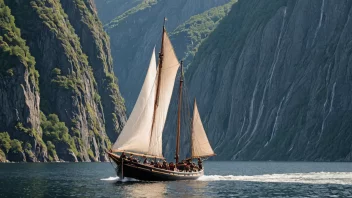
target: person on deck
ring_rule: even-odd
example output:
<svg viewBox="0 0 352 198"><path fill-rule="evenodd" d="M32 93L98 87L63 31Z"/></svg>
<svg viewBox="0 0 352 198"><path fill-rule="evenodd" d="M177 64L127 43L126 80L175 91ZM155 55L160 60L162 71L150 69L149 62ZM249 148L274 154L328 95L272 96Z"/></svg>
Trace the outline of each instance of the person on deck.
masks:
<svg viewBox="0 0 352 198"><path fill-rule="evenodd" d="M159 168L159 162L157 161L155 161L154 167L157 168Z"/></svg>
<svg viewBox="0 0 352 198"><path fill-rule="evenodd" d="M133 154L130 154L130 155L127 159L131 161L134 159Z"/></svg>
<svg viewBox="0 0 352 198"><path fill-rule="evenodd" d="M201 171L202 169L202 162L201 158L198 158L198 166Z"/></svg>
<svg viewBox="0 0 352 198"><path fill-rule="evenodd" d="M186 162L187 160L187 165L191 165L192 164L191 159L187 159Z"/></svg>
<svg viewBox="0 0 352 198"><path fill-rule="evenodd" d="M121 158L124 159L126 159L126 156L124 152L121 153Z"/></svg>
<svg viewBox="0 0 352 198"><path fill-rule="evenodd" d="M190 171L192 172L194 169L194 163L190 163L189 167L190 165Z"/></svg>
<svg viewBox="0 0 352 198"><path fill-rule="evenodd" d="M152 160L151 159L150 165L154 165L154 161Z"/></svg>
<svg viewBox="0 0 352 198"><path fill-rule="evenodd" d="M175 166L173 162L170 162L169 164L169 168L172 172L173 171L175 170Z"/></svg>
<svg viewBox="0 0 352 198"><path fill-rule="evenodd" d="M194 162L193 164L194 168L192 169L195 171L199 171L199 169L198 164L197 166Z"/></svg>
<svg viewBox="0 0 352 198"><path fill-rule="evenodd" d="M143 164L148 164L149 163L147 158L146 156L143 162Z"/></svg>
<svg viewBox="0 0 352 198"><path fill-rule="evenodd" d="M162 163L160 162L157 163L157 168L162 168Z"/></svg>
<svg viewBox="0 0 352 198"><path fill-rule="evenodd" d="M169 164L165 161L167 160L163 160L163 164L162 168L167 169L165 170L169 170Z"/></svg>

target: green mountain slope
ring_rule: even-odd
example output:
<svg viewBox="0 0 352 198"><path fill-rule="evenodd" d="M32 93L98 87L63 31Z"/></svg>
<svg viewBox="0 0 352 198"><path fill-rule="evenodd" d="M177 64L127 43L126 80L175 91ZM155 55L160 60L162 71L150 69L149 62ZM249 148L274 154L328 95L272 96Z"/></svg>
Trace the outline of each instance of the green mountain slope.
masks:
<svg viewBox="0 0 352 198"><path fill-rule="evenodd" d="M36 62L33 66L38 72L37 78L38 84L37 97L28 98L27 106L34 102L38 105L35 114L23 115L23 119L27 120L32 116L36 122L34 126L22 122L16 124L14 117L6 117L6 123L15 123L8 126L0 125L0 131L7 131L12 139L22 132L37 131L34 135L39 142L41 138L49 151L33 161L53 161L61 159L67 161L106 161L105 151L116 138L125 121L125 113L123 100L119 93L116 79L112 70L112 59L110 55L110 48L108 38L103 30L94 10L94 6L90 0L61 1L45 0L36 0L21 2L5 0L5 4L11 12L14 18L16 26L21 29L21 35L26 41L29 50ZM30 143L35 157L41 152L34 143ZM14 107L10 105L0 108L3 112ZM9 99L15 100L19 106L24 106L24 103L10 97ZM0 64L1 68L8 68L8 62ZM27 145L22 138L22 147ZM26 90L23 95L29 95ZM19 111L20 116L25 112ZM6 157L11 160L11 155Z"/></svg>
<svg viewBox="0 0 352 198"><path fill-rule="evenodd" d="M180 59L184 60L186 67L191 64L193 58L197 52L199 47L204 40L212 33L219 23L228 13L231 9L232 5L238 0L233 0L228 3L208 10L203 13L193 16L188 20L184 23L178 26L170 35L171 39L174 44L174 48L176 52Z"/></svg>
<svg viewBox="0 0 352 198"><path fill-rule="evenodd" d="M153 0L95 0L96 7L99 12L98 13L100 19L103 23L107 23L114 19L116 17L121 15L128 10L138 5L142 2L155 1Z"/></svg>

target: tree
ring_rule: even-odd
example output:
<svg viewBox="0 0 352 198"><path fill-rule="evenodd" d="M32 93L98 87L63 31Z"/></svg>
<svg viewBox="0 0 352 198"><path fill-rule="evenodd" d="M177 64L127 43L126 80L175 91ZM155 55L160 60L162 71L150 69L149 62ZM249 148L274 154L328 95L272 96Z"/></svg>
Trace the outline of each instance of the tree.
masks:
<svg viewBox="0 0 352 198"><path fill-rule="evenodd" d="M11 147L11 140L9 134L6 132L0 132L0 149L1 149L6 153L8 153Z"/></svg>

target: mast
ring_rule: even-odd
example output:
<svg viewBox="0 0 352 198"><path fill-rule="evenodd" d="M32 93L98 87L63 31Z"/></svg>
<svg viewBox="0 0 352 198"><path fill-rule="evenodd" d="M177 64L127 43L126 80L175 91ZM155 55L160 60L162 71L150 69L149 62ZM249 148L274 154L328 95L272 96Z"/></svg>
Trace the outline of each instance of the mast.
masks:
<svg viewBox="0 0 352 198"><path fill-rule="evenodd" d="M163 54L164 39L165 27L166 18L164 17L163 27L162 34L161 49L159 53L159 65L157 75L158 75L157 86L155 101L154 106L154 110L152 122L151 132L153 131L155 123L155 120L156 110L158 106L159 102L160 88L161 76L162 72ZM152 137L152 133L150 136L150 140Z"/></svg>
<svg viewBox="0 0 352 198"><path fill-rule="evenodd" d="M177 123L177 127L176 144L176 155L175 153L176 165L179 161L179 156L180 140L181 122L181 115L182 99L182 95L183 77L183 61L181 61L181 73L180 77L179 94L178 112Z"/></svg>
<svg viewBox="0 0 352 198"><path fill-rule="evenodd" d="M190 151L191 157L190 157L192 160L193 156L193 145L194 147L193 143L194 129L193 125L195 124L193 123L194 121L193 115L191 119L191 124L190 129L191 127L190 140ZM196 104L196 98L194 98L194 107ZM193 113L194 115L194 112Z"/></svg>

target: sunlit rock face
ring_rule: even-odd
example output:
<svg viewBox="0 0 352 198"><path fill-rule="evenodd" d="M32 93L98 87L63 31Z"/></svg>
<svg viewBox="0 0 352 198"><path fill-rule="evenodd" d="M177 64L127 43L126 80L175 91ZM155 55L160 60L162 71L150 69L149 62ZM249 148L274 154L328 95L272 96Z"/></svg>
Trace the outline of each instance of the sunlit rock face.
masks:
<svg viewBox="0 0 352 198"><path fill-rule="evenodd" d="M0 139L5 146L1 145L0 151L1 161L5 158L11 161L45 162L62 160L67 161L107 161L105 151L116 139L123 127L126 120L124 103L119 91L116 78L113 71L109 40L98 17L93 0L52 1L48 0L15 1L10 0L0 0L0 10L2 14L0 18L0 67Z"/></svg>

